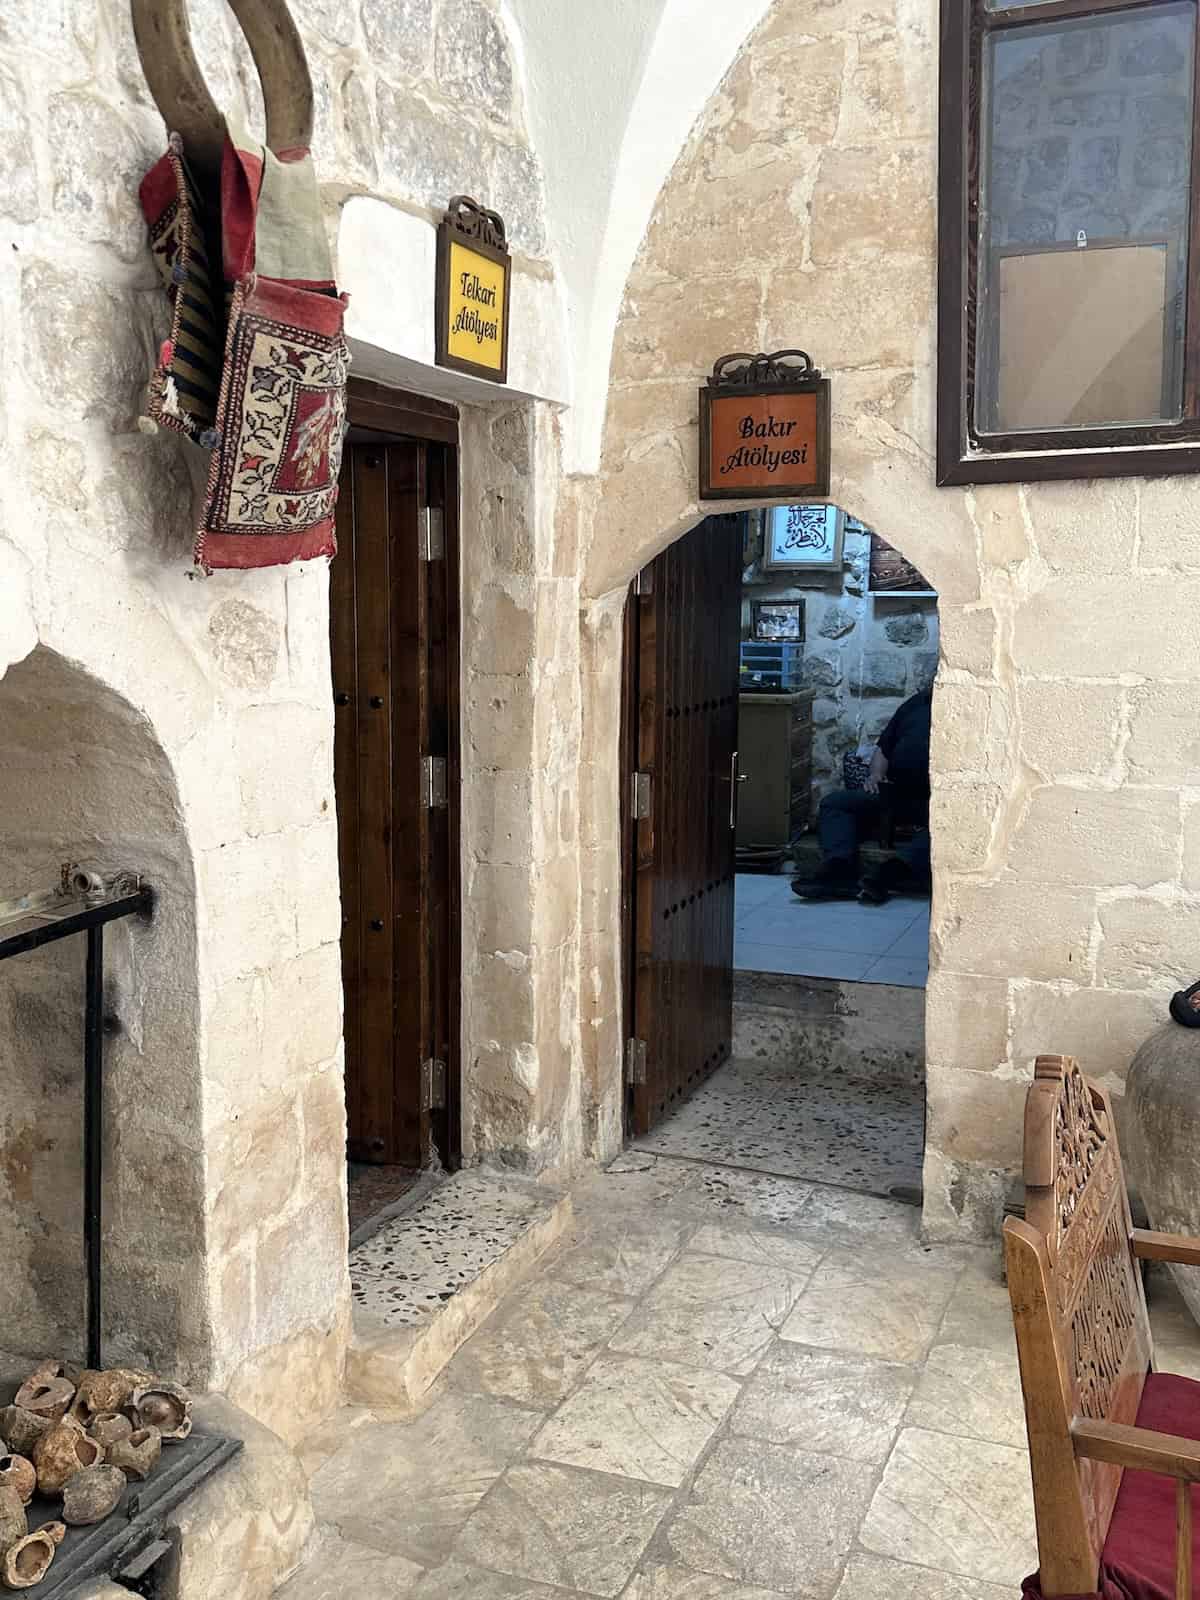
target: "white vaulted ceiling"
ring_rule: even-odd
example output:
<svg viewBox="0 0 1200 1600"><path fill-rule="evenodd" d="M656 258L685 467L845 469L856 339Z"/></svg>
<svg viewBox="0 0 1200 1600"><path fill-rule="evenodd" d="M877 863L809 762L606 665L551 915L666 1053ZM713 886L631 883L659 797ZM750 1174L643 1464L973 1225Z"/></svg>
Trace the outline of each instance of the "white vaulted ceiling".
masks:
<svg viewBox="0 0 1200 1600"><path fill-rule="evenodd" d="M574 400L566 424L567 469L588 472L598 465L612 341L626 280L661 188L692 127L748 35L769 7L770 0L507 0L523 59L530 130L543 171L550 229L566 291Z"/></svg>

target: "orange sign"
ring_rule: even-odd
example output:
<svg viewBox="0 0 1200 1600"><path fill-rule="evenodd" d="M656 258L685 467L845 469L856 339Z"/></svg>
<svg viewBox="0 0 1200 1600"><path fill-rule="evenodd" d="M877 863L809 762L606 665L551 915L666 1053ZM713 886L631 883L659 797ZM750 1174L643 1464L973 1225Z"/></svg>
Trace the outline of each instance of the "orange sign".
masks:
<svg viewBox="0 0 1200 1600"><path fill-rule="evenodd" d="M829 491L829 382L816 376L771 384L713 383L700 391L700 499L767 498L791 501L806 495L825 497Z"/></svg>

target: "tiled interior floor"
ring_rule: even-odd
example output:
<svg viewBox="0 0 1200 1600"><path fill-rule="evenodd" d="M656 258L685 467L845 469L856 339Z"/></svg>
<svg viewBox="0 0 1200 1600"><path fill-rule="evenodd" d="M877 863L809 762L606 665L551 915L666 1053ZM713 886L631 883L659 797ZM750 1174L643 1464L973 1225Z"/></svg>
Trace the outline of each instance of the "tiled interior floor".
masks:
<svg viewBox="0 0 1200 1600"><path fill-rule="evenodd" d="M921 1082L902 1083L868 1076L853 1080L781 1060L754 1059L730 1062L696 1090L682 1107L638 1143L640 1149L769 1173L830 1183L885 1196L898 1186L921 1192L925 1094Z"/></svg>
<svg viewBox="0 0 1200 1600"><path fill-rule="evenodd" d="M920 987L925 986L928 970L929 900L897 896L877 908L853 902L803 902L790 891L790 875L738 873L736 883L735 966L740 969Z"/></svg>
<svg viewBox="0 0 1200 1600"><path fill-rule="evenodd" d="M322 1531L306 1565L283 1592L285 1599L558 1600L587 1596L648 1600L1009 1600L1037 1562L1019 1383L998 1247L921 1248L914 1209L790 1180L726 1171L634 1152L576 1187L577 1229L509 1296L450 1364L425 1412L409 1420L352 1408L310 1435L303 1448ZM1152 1309L1163 1367L1200 1375L1200 1336L1164 1279L1153 1283Z"/></svg>

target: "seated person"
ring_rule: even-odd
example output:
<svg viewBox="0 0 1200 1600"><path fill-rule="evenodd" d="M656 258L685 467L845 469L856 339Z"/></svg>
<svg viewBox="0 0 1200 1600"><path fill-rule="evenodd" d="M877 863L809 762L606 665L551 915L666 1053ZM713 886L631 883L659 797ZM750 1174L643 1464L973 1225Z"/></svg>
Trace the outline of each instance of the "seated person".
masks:
<svg viewBox="0 0 1200 1600"><path fill-rule="evenodd" d="M932 687L912 696L898 708L880 737L863 790L838 790L824 798L818 811L817 834L824 860L814 875L792 880L792 891L807 900L860 899L865 903L882 904L894 889L908 888L928 894L930 885L929 794L929 761ZM886 808L898 822L916 825L919 831L910 843L860 882L858 852L863 839L877 833Z"/></svg>

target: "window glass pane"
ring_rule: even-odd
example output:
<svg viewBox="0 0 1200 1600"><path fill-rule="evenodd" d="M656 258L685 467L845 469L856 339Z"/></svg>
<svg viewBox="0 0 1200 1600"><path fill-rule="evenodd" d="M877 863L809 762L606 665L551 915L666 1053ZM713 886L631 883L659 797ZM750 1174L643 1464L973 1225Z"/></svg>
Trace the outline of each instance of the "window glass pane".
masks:
<svg viewBox="0 0 1200 1600"><path fill-rule="evenodd" d="M1178 0L1159 6L990 33L985 44L975 425L983 433L1174 420L1181 416L1195 33L1195 0Z"/></svg>

